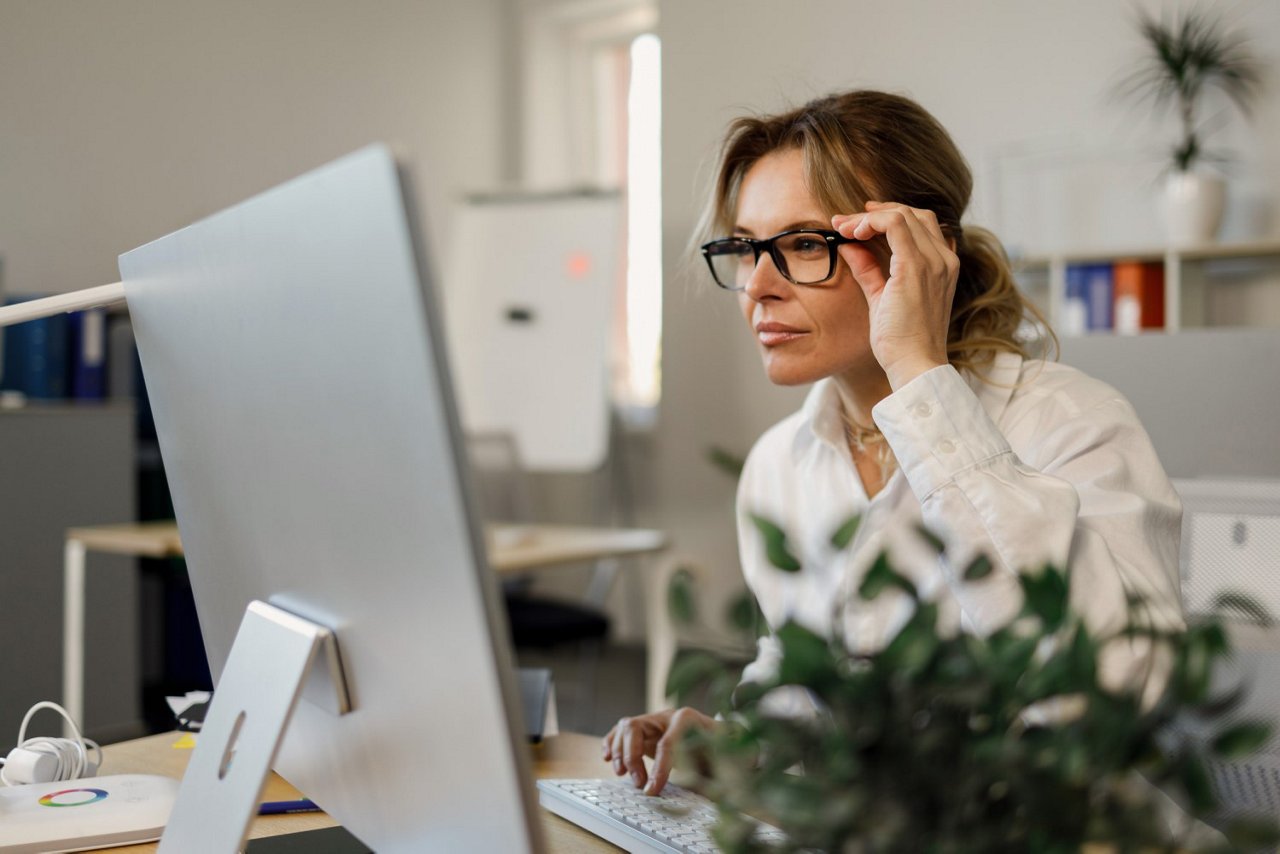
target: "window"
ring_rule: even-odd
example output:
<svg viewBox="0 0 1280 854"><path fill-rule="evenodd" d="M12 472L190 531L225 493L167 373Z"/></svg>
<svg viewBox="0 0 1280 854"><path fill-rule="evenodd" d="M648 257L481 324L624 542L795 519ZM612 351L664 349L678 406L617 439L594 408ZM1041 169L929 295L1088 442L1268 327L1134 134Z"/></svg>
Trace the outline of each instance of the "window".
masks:
<svg viewBox="0 0 1280 854"><path fill-rule="evenodd" d="M651 0L526 0L523 7L521 79L523 111L521 142L522 183L536 190L588 185L625 190L627 200L625 246L626 270L619 273L613 333L612 373L613 399L629 422L637 426L653 422L660 396L660 351L662 303L660 117L660 41L654 33L657 12Z"/></svg>

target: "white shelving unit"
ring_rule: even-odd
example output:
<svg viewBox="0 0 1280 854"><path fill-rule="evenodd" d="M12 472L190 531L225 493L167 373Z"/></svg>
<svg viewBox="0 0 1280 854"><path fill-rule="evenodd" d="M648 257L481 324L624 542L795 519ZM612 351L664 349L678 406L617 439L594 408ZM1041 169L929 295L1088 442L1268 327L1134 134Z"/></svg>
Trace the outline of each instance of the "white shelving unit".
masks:
<svg viewBox="0 0 1280 854"><path fill-rule="evenodd" d="M1043 308L1047 308L1050 322L1057 325L1063 316L1066 288L1066 270L1069 265L1123 261L1159 262L1163 263L1165 278L1165 331L1172 332L1185 328L1205 325L1205 289L1212 283L1205 269L1213 262L1247 262L1271 265L1280 271L1280 238L1260 241L1209 244L1191 247L1169 248L1110 249L1095 251L1075 251L1014 259L1013 267L1020 286L1034 298L1041 298Z"/></svg>

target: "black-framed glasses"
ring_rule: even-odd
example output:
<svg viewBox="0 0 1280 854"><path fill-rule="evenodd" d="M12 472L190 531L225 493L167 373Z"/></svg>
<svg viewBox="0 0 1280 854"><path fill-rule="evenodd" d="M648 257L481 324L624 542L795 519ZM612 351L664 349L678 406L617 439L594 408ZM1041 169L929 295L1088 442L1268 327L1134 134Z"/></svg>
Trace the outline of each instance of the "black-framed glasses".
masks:
<svg viewBox="0 0 1280 854"><path fill-rule="evenodd" d="M802 229L786 231L765 239L742 237L721 238L702 245L701 249L716 283L723 288L734 291L743 290L752 275L762 253L769 253L777 270L788 280L797 285L816 285L829 281L835 273L838 246L858 241L828 229Z"/></svg>

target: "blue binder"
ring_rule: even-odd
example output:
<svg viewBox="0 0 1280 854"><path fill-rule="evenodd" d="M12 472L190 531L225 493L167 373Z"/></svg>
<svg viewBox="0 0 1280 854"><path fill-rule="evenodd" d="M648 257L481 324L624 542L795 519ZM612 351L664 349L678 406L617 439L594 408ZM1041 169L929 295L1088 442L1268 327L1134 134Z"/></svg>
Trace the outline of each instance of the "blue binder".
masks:
<svg viewBox="0 0 1280 854"><path fill-rule="evenodd" d="M4 341L4 376L0 383L0 388L22 392L30 399L60 399L68 396L69 323L65 314L30 321L7 328ZM23 302L26 298L13 298L7 304Z"/></svg>
<svg viewBox="0 0 1280 854"><path fill-rule="evenodd" d="M70 394L77 399L103 400L106 395L106 312L102 309L92 309L70 314Z"/></svg>

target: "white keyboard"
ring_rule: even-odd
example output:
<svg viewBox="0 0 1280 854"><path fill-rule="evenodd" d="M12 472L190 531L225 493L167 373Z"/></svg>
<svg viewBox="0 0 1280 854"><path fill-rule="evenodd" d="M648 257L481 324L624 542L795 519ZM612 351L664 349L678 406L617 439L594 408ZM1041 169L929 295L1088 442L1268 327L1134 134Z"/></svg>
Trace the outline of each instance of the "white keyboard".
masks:
<svg viewBox="0 0 1280 854"><path fill-rule="evenodd" d="M542 806L571 822L630 852L658 852L662 854L712 854L720 850L710 834L718 816L714 804L706 798L668 783L661 796L648 796L628 781L599 779L545 779L537 781ZM782 842L785 838L780 830L759 822L756 836L766 842Z"/></svg>

